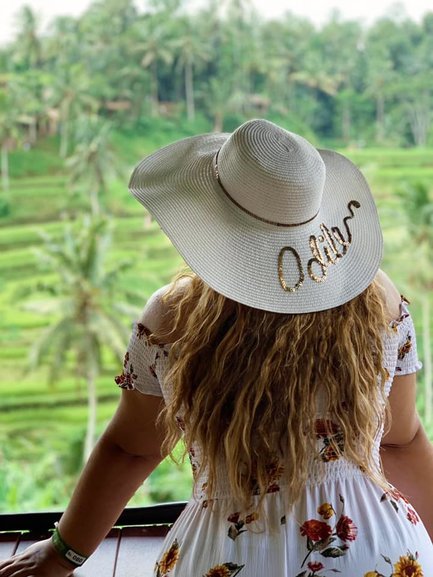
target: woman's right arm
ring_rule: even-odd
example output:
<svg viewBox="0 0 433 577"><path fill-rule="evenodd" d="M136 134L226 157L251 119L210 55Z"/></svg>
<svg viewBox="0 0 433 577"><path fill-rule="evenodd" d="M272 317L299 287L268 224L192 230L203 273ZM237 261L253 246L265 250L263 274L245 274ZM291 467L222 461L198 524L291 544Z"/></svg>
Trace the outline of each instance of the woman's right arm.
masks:
<svg viewBox="0 0 433 577"><path fill-rule="evenodd" d="M163 405L161 397L144 395L137 391L124 390L116 413L95 448L81 476L70 503L59 524L59 530L64 540L72 549L85 556L89 556L104 538L135 491L162 460L161 449L163 434L160 427L156 427L156 419ZM57 553L50 539L32 545L22 553L0 563L0 577L67 577L71 575L74 567Z"/></svg>
<svg viewBox="0 0 433 577"><path fill-rule="evenodd" d="M407 497L421 518L433 542L433 445L427 437L416 410L416 373L406 375L395 377L389 398L391 408L392 422L391 428L382 440L381 449L381 456L385 474L388 481Z"/></svg>
<svg viewBox="0 0 433 577"><path fill-rule="evenodd" d="M157 418L164 406L162 392L155 394L155 383L147 383L146 379L150 378L148 373L140 375L135 384L141 383L137 390L123 390L116 412L97 444L81 475L71 501L61 519L58 528L61 536L71 549L86 557L94 551L107 534L129 500L138 488L162 460L161 447L165 434L165 427L157 423ZM74 567L54 549L51 539L34 544L20 554L0 562L0 577L70 577ZM164 312L159 297L164 287L148 301L140 318L141 322L152 330L157 327ZM147 349L132 339L129 348L130 358L134 357L134 365L136 373L145 360ZM138 362L137 354L142 361Z"/></svg>

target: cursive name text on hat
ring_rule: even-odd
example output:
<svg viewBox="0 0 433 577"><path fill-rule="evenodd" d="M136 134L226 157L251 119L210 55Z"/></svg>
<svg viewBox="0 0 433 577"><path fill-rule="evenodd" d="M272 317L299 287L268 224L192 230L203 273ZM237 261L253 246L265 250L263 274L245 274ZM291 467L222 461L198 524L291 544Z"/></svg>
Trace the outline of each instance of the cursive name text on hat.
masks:
<svg viewBox="0 0 433 577"><path fill-rule="evenodd" d="M345 255L352 241L352 233L348 223L354 216L353 208L358 208L362 205L356 200L352 200L346 205L350 214L343 219L343 223L345 230L345 237L338 226L334 226L330 229L323 223L320 224L321 233L317 236L311 235L309 239L309 246L312 254L312 258L308 260L306 267L308 275L313 282L320 283L326 281L329 265L334 264ZM278 273L280 284L284 291L291 293L296 292L303 284L305 280L305 273L302 261L300 256L296 249L290 246L285 246L280 251L278 258ZM297 281L292 287L287 283L284 274L284 265L283 258L286 253L290 254L294 257L297 269Z"/></svg>

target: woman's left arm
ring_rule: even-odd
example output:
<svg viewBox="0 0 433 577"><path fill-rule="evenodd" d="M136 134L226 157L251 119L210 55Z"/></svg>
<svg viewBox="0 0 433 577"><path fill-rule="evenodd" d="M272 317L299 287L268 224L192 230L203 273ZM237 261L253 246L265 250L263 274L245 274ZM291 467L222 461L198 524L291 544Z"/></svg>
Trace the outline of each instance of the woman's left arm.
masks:
<svg viewBox="0 0 433 577"><path fill-rule="evenodd" d="M392 418L390 428L382 440L381 449L381 458L386 478L401 492L406 495L419 514L433 541L433 445L429 440L419 418L416 408L416 373L394 377L393 383L389 399Z"/></svg>

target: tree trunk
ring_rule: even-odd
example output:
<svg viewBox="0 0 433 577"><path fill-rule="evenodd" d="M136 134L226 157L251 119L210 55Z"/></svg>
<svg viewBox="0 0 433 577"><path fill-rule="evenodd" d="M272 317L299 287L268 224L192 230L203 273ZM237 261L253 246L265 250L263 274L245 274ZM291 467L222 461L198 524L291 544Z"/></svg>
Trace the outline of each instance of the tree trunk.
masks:
<svg viewBox="0 0 433 577"><path fill-rule="evenodd" d="M60 131L60 154L61 158L66 158L68 152L69 126L69 102L65 102L62 106L61 122Z"/></svg>
<svg viewBox="0 0 433 577"><path fill-rule="evenodd" d="M106 200L106 188L105 177L100 167L99 163L96 163L96 174L98 185L98 189L96 192L98 208L98 212L101 212L101 207L105 206Z"/></svg>
<svg viewBox="0 0 433 577"><path fill-rule="evenodd" d="M4 192L8 191L10 186L9 179L9 167L8 150L8 146L6 142L3 142L1 152L1 164L2 186Z"/></svg>
<svg viewBox="0 0 433 577"><path fill-rule="evenodd" d="M151 108L151 114L154 118L159 116L159 110L158 77L157 62L155 60L151 68L152 85L151 90L151 97L152 101Z"/></svg>
<svg viewBox="0 0 433 577"><path fill-rule="evenodd" d="M151 214L147 211L145 211L144 222L144 229L146 230L151 228L152 222L152 218Z"/></svg>
<svg viewBox="0 0 433 577"><path fill-rule="evenodd" d="M384 140L384 117L385 101L383 96L381 92L378 92L376 99L376 141L381 144Z"/></svg>
<svg viewBox="0 0 433 577"><path fill-rule="evenodd" d="M430 125L430 112L428 106L424 103L422 97L421 100L408 105L409 115L409 120L414 140L416 146L425 146L427 142L427 138Z"/></svg>
<svg viewBox="0 0 433 577"><path fill-rule="evenodd" d="M288 109L296 115L296 102L294 86L293 82L290 77L290 73L287 73L283 80L281 85L286 95L285 99L287 102Z"/></svg>
<svg viewBox="0 0 433 577"><path fill-rule="evenodd" d="M29 130L29 138L30 142L32 145L36 144L37 140L37 118L35 117L34 116L33 121L30 125Z"/></svg>
<svg viewBox="0 0 433 577"><path fill-rule="evenodd" d="M432 424L433 408L433 383L431 346L430 323L430 309L429 294L427 293L422 300L422 311L423 333L423 346L425 389L425 405L424 409L425 413L425 422L428 426Z"/></svg>
<svg viewBox="0 0 433 577"><path fill-rule="evenodd" d="M101 214L101 209L99 201L99 195L97 191L93 188L90 191L91 212L93 216L97 216Z"/></svg>
<svg viewBox="0 0 433 577"><path fill-rule="evenodd" d="M83 456L83 462L86 463L93 449L95 443L96 429L96 418L97 400L95 376L92 372L87 375L87 386L88 406L87 425L85 442Z"/></svg>
<svg viewBox="0 0 433 577"><path fill-rule="evenodd" d="M224 115L222 111L215 110L214 115L214 120L213 131L216 132L222 132L223 130L223 125Z"/></svg>
<svg viewBox="0 0 433 577"><path fill-rule="evenodd" d="M185 89L186 95L187 113L187 117L189 121L193 121L195 118L195 107L194 96L193 73L193 65L192 61L189 57L185 66Z"/></svg>
<svg viewBox="0 0 433 577"><path fill-rule="evenodd" d="M343 106L342 119L342 123L343 139L346 145L350 144L351 122L351 115L350 108L348 103L344 103Z"/></svg>

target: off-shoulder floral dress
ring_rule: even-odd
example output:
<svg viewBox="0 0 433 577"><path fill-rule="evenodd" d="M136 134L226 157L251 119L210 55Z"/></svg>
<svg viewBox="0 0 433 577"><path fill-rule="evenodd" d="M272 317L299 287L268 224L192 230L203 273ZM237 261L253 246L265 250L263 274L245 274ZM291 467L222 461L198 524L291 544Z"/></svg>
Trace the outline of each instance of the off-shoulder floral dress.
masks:
<svg viewBox="0 0 433 577"><path fill-rule="evenodd" d="M265 501L265 514L277 531L267 532L254 507L244 516L234 509L230 514L222 513L222 502L231 494L223 473L211 506L206 491L206 477L195 474L200 458L200 447L192 446L189 453L194 476L194 486L191 499L167 535L155 565L154 577L327 577L337 573L342 577L433 577L433 545L423 524L411 503L393 487L386 493L365 476L359 468L343 458L337 458L330 442L331 437L344 448L344 439L336 426L318 415L316 422L317 456L303 495L289 513L284 509L284 461L275 462L269 469L270 480ZM136 389L144 394L162 396L167 400L170 394L169 385L164 384L164 376L167 370L169 345L160 346L149 344L147 328L139 321L134 324L122 372L115 380L123 388ZM404 299L402 299L399 319L392 322L384 340L384 367L389 375L385 389L389 395L394 375L403 375L415 372L422 366L417 357L414 325ZM375 460L379 462L380 434L375 443ZM181 429L184 425L180 416L178 422ZM325 468L325 478L318 473Z"/></svg>

